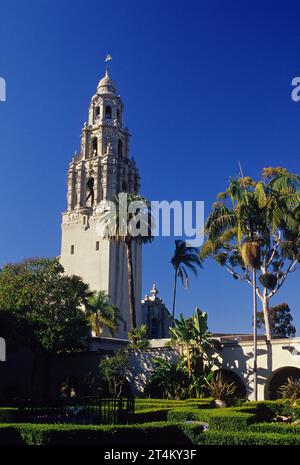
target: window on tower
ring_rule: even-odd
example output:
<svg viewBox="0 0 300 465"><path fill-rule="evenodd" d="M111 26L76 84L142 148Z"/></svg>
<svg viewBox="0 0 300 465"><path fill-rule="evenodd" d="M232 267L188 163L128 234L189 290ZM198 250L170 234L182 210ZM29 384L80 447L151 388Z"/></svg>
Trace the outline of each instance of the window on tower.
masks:
<svg viewBox="0 0 300 465"><path fill-rule="evenodd" d="M70 251L71 255L73 255L75 251L75 249L74 245L71 245Z"/></svg>
<svg viewBox="0 0 300 465"><path fill-rule="evenodd" d="M96 137L92 140L92 156L96 156L98 153L98 141Z"/></svg>
<svg viewBox="0 0 300 465"><path fill-rule="evenodd" d="M100 108L98 105L95 109L95 119L98 119L100 115Z"/></svg>
<svg viewBox="0 0 300 465"><path fill-rule="evenodd" d="M110 106L108 104L105 108L105 120L111 120L112 116L112 110Z"/></svg>
<svg viewBox="0 0 300 465"><path fill-rule="evenodd" d="M121 157L123 156L123 144L121 140L119 138L118 145L118 156Z"/></svg>

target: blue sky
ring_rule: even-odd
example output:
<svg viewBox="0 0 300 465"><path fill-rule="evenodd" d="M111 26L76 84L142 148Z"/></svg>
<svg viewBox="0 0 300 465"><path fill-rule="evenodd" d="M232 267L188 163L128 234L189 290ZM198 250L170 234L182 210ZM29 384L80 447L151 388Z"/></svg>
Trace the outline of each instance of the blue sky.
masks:
<svg viewBox="0 0 300 465"><path fill-rule="evenodd" d="M131 154L135 156L142 176L142 193L151 200L204 200L207 215L217 193L225 188L230 176L237 175L239 159L246 174L257 177L263 167L281 165L299 173L299 140L300 103L293 102L290 98L292 77L300 75L300 37L299 20L300 8L297 2L242 1L160 1L44 0L17 1L1 2L0 55L0 75L7 80L7 103L0 103L0 193L2 202L0 265L30 256L54 256L60 253L60 215L66 205L66 172L73 152L79 145L80 131L85 120L90 99L104 70L103 59L108 51L113 57L111 73L126 106L125 120L132 133ZM178 289L178 309L188 315L196 305L208 312L210 330L228 332L251 331L251 288L235 281L215 264L208 262L196 281L192 278L190 290ZM173 239L161 238L144 248L143 267L143 293L148 292L154 280L168 306L171 301L173 273L169 262L174 248ZM296 325L300 331L299 274L294 273L273 303L287 301L292 309Z"/></svg>

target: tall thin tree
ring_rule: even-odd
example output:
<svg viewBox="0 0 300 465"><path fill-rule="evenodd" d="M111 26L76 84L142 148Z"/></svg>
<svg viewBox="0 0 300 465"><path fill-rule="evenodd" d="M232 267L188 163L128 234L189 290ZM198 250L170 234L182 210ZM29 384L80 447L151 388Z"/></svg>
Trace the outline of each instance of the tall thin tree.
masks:
<svg viewBox="0 0 300 465"><path fill-rule="evenodd" d="M126 250L127 262L129 303L131 322L131 329L137 328L136 309L135 282L134 278L135 272L133 263L134 249L137 251L136 247L153 241L152 229L154 225L150 204L144 197L131 193L121 193L114 197L110 204L110 208L103 214L101 221L103 228L102 234L104 238L123 244Z"/></svg>
<svg viewBox="0 0 300 465"><path fill-rule="evenodd" d="M174 269L174 280L173 297L172 314L173 322L175 317L176 300L177 288L177 283L178 277L182 283L186 288L189 287L189 278L188 271L192 271L196 276L197 274L198 268L202 266L199 257L199 249L195 247L189 247L185 241L179 240L175 240L175 251L173 256L171 260L171 263Z"/></svg>

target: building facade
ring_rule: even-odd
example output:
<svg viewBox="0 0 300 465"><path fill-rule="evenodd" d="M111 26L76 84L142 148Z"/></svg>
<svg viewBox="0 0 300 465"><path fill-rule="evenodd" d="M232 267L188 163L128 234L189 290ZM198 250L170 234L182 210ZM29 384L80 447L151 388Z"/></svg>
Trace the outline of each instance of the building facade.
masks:
<svg viewBox="0 0 300 465"><path fill-rule="evenodd" d="M158 295L159 293L155 284L154 283L149 295L146 295L142 301L142 323L146 325L148 329L148 339L162 339L170 337L170 332L169 328L173 325L172 324L171 316L165 304L162 299Z"/></svg>
<svg viewBox="0 0 300 465"><path fill-rule="evenodd" d="M123 245L102 238L99 234L99 223L104 212L99 207L101 201L109 201L121 192L132 193L138 193L140 189L140 179L138 170L134 159L129 157L129 145L130 135L128 129L124 125L124 106L120 96L116 92L116 87L109 74L107 69L105 75L98 83L97 90L90 103L88 113L88 119L82 130L80 151L75 153L70 164L68 172L67 209L62 215L62 228L61 261L66 273L80 276L89 286L92 291L105 290L110 297L110 301L120 309L124 322L120 325L117 337L127 337L127 333L130 329L130 325L126 252ZM135 296L136 300L137 323L140 324L141 310L141 246L135 246L133 251Z"/></svg>

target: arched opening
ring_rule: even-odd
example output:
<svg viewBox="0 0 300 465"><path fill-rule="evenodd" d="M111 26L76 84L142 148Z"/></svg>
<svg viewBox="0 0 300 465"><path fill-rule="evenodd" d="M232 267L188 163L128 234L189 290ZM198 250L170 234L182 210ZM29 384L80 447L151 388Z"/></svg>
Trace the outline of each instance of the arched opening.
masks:
<svg viewBox="0 0 300 465"><path fill-rule="evenodd" d="M123 156L123 144L121 140L119 138L118 143L118 156L121 157Z"/></svg>
<svg viewBox="0 0 300 465"><path fill-rule="evenodd" d="M111 120L112 116L112 110L110 106L108 104L105 108L105 120Z"/></svg>
<svg viewBox="0 0 300 465"><path fill-rule="evenodd" d="M275 371L271 376L268 383L266 385L266 390L265 397L270 400L275 400L280 398L279 388L287 382L288 378L291 378L295 380L300 380L300 369L296 367L288 367L283 367Z"/></svg>
<svg viewBox="0 0 300 465"><path fill-rule="evenodd" d="M217 370L214 372L214 376L221 372L222 378L225 382L232 383L232 382L235 384L236 388L234 395L234 398L239 399L245 399L247 394L246 386L245 385L242 379L234 372L230 370L220 368L222 369Z"/></svg>
<svg viewBox="0 0 300 465"><path fill-rule="evenodd" d="M91 200L91 208L94 204L94 178L92 177L90 177L87 182L87 190L88 194L86 198L86 205L88 202L90 198Z"/></svg>
<svg viewBox="0 0 300 465"><path fill-rule="evenodd" d="M155 339L159 338L159 331L160 323L158 318L152 318L151 325L151 332L150 337L151 339Z"/></svg>
<svg viewBox="0 0 300 465"><path fill-rule="evenodd" d="M98 141L96 137L94 139L93 137L92 144L92 156L96 156L98 153Z"/></svg>
<svg viewBox="0 0 300 465"><path fill-rule="evenodd" d="M100 108L98 105L95 109L95 119L98 119L100 115Z"/></svg>

